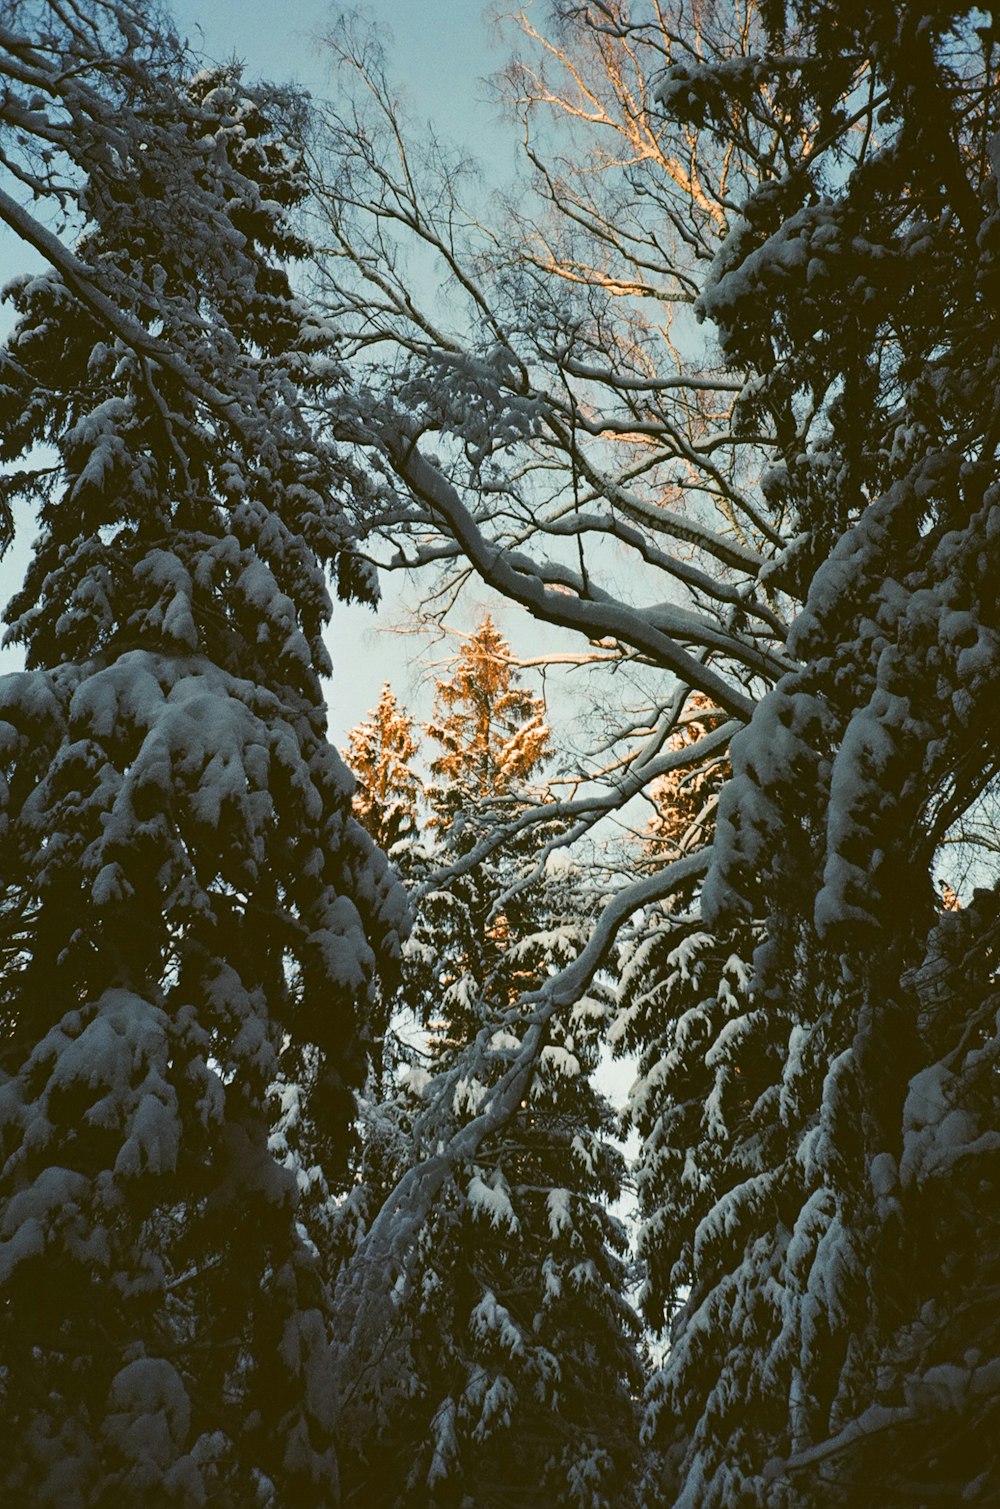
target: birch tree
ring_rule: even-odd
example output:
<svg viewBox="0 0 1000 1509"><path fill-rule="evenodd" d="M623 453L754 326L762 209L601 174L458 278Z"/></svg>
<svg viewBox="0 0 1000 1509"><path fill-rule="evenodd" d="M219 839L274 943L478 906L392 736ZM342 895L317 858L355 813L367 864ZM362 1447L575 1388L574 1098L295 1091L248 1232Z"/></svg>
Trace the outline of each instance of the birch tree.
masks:
<svg viewBox="0 0 1000 1509"><path fill-rule="evenodd" d="M655 1303L674 1313L671 1352L649 1391L649 1429L667 1464L651 1498L689 1505L989 1500L997 1495L995 1350L993 869L979 895L942 915L934 877L939 851L995 783L995 597L989 585L996 471L994 308L996 37L993 12L968 6L634 6L596 1L555 6L548 36L521 17L526 50L508 78L533 175L500 220L466 208L439 146L420 159L371 48L334 39L358 98L328 115L326 143L338 167L322 191L331 252L320 294L346 327L346 355L370 371L381 442L372 463L407 489L372 522L389 564L451 569L430 603L439 614L469 573L565 635L548 658L616 676L618 718L592 746L567 793L523 823L565 818L569 844L666 775L730 756L733 771L706 840L614 892L576 960L526 999L536 1030L472 1123L402 1181L373 1229L372 1254L404 1251L452 1163L511 1117L559 1007L586 989L626 923L645 903L685 910L704 943L662 953L663 985L647 998L645 1083L662 1074L675 1137L697 1154L704 1123L679 1114L715 1082L726 1130L719 1167L662 1164L663 1229L676 1215L678 1261L657 1269ZM397 237L411 237L449 283L447 304L421 308L396 259ZM671 744L692 691L716 710L693 746ZM395 401L378 411L378 371L389 374ZM738 962L761 927L752 974ZM936 1200L949 1211L945 1230L927 1214ZM718 343L697 341L689 310Z"/></svg>
<svg viewBox="0 0 1000 1509"><path fill-rule="evenodd" d="M338 433L355 440L384 489L365 520L369 551L384 569L428 572L427 615L443 618L472 578L523 607L546 629L531 664L586 679L585 703L606 712L599 727L593 718L543 800L511 814L442 868L440 886L472 873L505 845L521 856L526 886L558 847L577 851L584 872L607 826L670 777L716 769L763 692L793 665L784 646L797 590L787 499L772 478L776 458L802 441L792 398L759 419L736 406L751 376L748 361L731 367L692 318L699 290L748 193L808 155L812 139L735 102L730 143L697 124L674 128L655 100L655 83L672 54L740 59L764 36L754 7L700 6L697 16L593 5L561 9L549 38L521 16L522 56L505 85L527 144L527 179L496 215L461 198L468 180L441 144L409 133L373 40L342 26L330 40L341 67L336 102L322 110L314 153L317 261L315 295L338 334L344 360L366 387L365 435L346 418ZM438 1155L407 1170L366 1234L364 1256L343 1276L341 1299L351 1316L372 1307L376 1272L397 1272L454 1167L515 1116L557 1019L615 957L621 925L650 905L692 906L708 863L709 823L664 865L603 864L603 906L588 914L577 957L536 984L516 1007L520 1050L468 1122L441 1143ZM694 739L676 739L693 692L707 713ZM441 278L447 296L422 300L407 270L407 248L427 287ZM357 1325L358 1358L369 1343Z"/></svg>

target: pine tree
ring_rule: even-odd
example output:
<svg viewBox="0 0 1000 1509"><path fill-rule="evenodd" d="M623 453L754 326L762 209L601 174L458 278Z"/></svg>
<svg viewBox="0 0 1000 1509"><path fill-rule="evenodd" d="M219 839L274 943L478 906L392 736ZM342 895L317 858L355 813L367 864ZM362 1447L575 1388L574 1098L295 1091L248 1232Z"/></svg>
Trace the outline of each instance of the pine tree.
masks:
<svg viewBox="0 0 1000 1509"><path fill-rule="evenodd" d="M325 735L327 572L363 591L343 507L352 474L305 426L302 394L333 396L336 382L282 264L306 251L289 218L304 189L292 101L243 87L236 69L204 71L184 85L178 46L125 3L66 26L62 69L46 24L46 52L20 53L18 67L52 74L54 92L78 90L93 130L77 144L94 167L78 194L89 222L68 266L15 284L16 325L0 356L0 433L7 462L49 444L56 460L16 479L41 495L41 530L24 588L12 604L12 638L25 646L27 670L0 679L0 812L4 932L0 986L0 1331L3 1500L55 1506L336 1502L329 1306L314 1217L343 1178L377 975L397 953L403 897L351 810L352 780ZM102 24L120 22L129 47L123 61L100 53Z"/></svg>
<svg viewBox="0 0 1000 1509"><path fill-rule="evenodd" d="M367 1505L573 1506L585 1509L631 1503L636 1455L637 1324L624 1295L626 1234L608 1209L620 1190L624 1171L609 1107L590 1082L598 1057L604 1006L584 998L556 1021L519 1114L452 1177L423 1234L393 1333L395 1394L382 1382L369 1386L360 1414L379 1423L357 1467L356 1500ZM573 875L540 873L518 889L518 869L539 850L540 839L525 840L521 853L489 847L499 812L514 816L527 797L527 782L548 755L551 738L540 699L518 684L507 644L488 618L462 646L453 678L438 682L435 715L426 732L443 750L432 763L430 847L416 863L420 885L407 988L431 1026L429 1065L408 1075L409 1102L396 1124L411 1127L411 1158L473 1114L485 1088L504 1072L527 1024L517 999L578 950L585 925ZM380 1146L384 1166L398 1161L401 1138L387 1136Z"/></svg>

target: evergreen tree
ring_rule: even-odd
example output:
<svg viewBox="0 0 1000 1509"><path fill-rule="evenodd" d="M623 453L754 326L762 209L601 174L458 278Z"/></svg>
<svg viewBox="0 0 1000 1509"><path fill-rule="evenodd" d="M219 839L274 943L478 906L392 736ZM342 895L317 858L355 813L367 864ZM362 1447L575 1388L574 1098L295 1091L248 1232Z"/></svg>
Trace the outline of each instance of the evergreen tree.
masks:
<svg viewBox="0 0 1000 1509"><path fill-rule="evenodd" d="M420 805L424 784L411 763L420 749L412 717L400 706L388 682L384 684L377 706L349 734L345 758L357 782L352 805L356 818L412 886L419 849ZM394 1142L399 1131L393 1117L395 1073L407 1054L401 1036L412 1021L412 1014L389 993L381 992L372 1014L371 1079L367 1101L368 1129L365 1160L370 1167L376 1146L391 1129L390 1140ZM392 1021L393 1004L406 1015L406 1022ZM371 1180L362 1176L359 1187L366 1188ZM373 1181L381 1187L381 1177Z"/></svg>
<svg viewBox="0 0 1000 1509"><path fill-rule="evenodd" d="M625 1234L608 1209L621 1188L624 1161L611 1140L613 1115L589 1081L597 1062L604 1006L584 998L555 1022L518 1116L455 1171L423 1234L392 1336L394 1391L373 1372L357 1417L378 1422L356 1466L355 1499L366 1505L572 1506L588 1509L632 1503L637 1442L634 1398L639 1382L636 1321L625 1298ZM486 1088L504 1073L528 1023L518 999L578 950L585 924L571 874L538 872L529 884L517 880L521 854L491 846L499 813L516 814L529 795L526 783L548 755L551 740L541 701L518 683L507 644L488 618L462 646L453 678L438 682L435 715L427 731L443 752L432 761L431 846L417 860L418 896L407 988L431 1028L429 1068L412 1069L396 1129L379 1143L380 1168L398 1177L402 1124L410 1130L410 1158L430 1150L441 1136L472 1116ZM538 836L526 841L541 858Z"/></svg>
<svg viewBox="0 0 1000 1509"><path fill-rule="evenodd" d="M437 851L423 860L431 875L457 863L461 872L427 890L408 953L415 966L420 959L426 976L421 986L417 968L410 971L410 986L423 990L437 1045L446 1061L449 1042L461 1050L473 1041L482 1025L481 1012L489 1014L516 997L519 981L511 975L510 943L525 936L537 921L535 890L515 886L517 856L509 845L490 853L491 835L524 804L525 786L552 754L551 735L541 698L522 685L510 662L510 649L488 614L473 635L462 644L451 679L436 681L433 715L424 732L440 751L430 761L428 830L439 837Z"/></svg>
<svg viewBox="0 0 1000 1509"><path fill-rule="evenodd" d="M714 829L714 816L719 795L731 770L723 748L713 755L698 751L698 745L725 722L724 715L698 692L687 699L677 730L667 739L666 748L674 753L690 748L693 758L689 766L680 766L666 773L653 783L648 794L655 811L648 823L641 850L642 866L659 863L709 843Z"/></svg>
<svg viewBox="0 0 1000 1509"><path fill-rule="evenodd" d="M350 731L345 756L357 783L354 801L355 815L383 852L388 854L399 843L414 836L418 827L418 806L424 785L411 764L417 754L419 745L414 733L414 720L400 706L389 684L385 682L377 705L362 722Z"/></svg>
<svg viewBox="0 0 1000 1509"><path fill-rule="evenodd" d="M0 678L0 816L4 934L0 981L0 1416L4 1445L0 1489L4 1502L59 1505L329 1504L337 1500L329 1304L313 1216L342 1180L378 972L397 954L403 897L350 808L352 780L325 736L327 572L362 591L343 508L351 471L308 433L301 404L310 390L334 402L331 369L282 264L306 251L289 218L304 189L293 102L242 86L236 69L204 71L184 85L180 49L129 3L47 8L35 50L4 32L5 72L51 85L51 136L61 139L60 107L83 124L66 138L93 169L77 192L88 226L64 269L18 280L12 294L18 320L0 356L0 434L7 463L46 443L56 460L18 474L8 488L41 497L41 530L25 585L13 603L11 637L25 646L27 670ZM103 27L125 51L107 53Z"/></svg>
<svg viewBox="0 0 1000 1509"><path fill-rule="evenodd" d="M438 825L444 823L447 811L506 798L514 786L534 774L552 752L542 699L522 686L510 663L510 648L488 614L461 648L451 680L437 681L434 714L425 732L441 748L429 767L440 783L432 798Z"/></svg>
<svg viewBox="0 0 1000 1509"><path fill-rule="evenodd" d="M670 1439L698 1422L684 1416L686 1401L670 1392L678 1348L705 1345L716 1329L712 1315L701 1312L707 1218L726 1193L762 1168L754 1100L762 1066L753 1062L754 1006L750 990L753 929L745 927L715 937L703 924L695 881L665 901L643 911L625 931L619 955L617 1012L609 1036L616 1051L636 1056L637 1075L629 1095L628 1120L642 1139L636 1163L636 1191L639 1221L637 1254L642 1280L640 1305L648 1327L664 1339L665 1362L651 1373L646 1390L645 1433L649 1447L643 1464L648 1502L657 1501L663 1467L670 1464ZM704 759L704 742L722 721L705 697L691 696L667 749L681 761L655 784L650 793L655 809L632 861L637 868L655 870L666 860L711 844L719 792L728 773L723 744L715 759ZM690 1311L699 1315L698 1324L684 1325Z"/></svg>
<svg viewBox="0 0 1000 1509"><path fill-rule="evenodd" d="M938 846L995 779L1000 626L991 549L997 511L996 304L998 78L994 30L973 6L830 4L766 6L762 55L668 69L662 98L674 114L728 132L735 112L780 119L810 147L795 174L769 176L748 199L720 254L699 306L718 324L728 358L753 372L740 406L745 420L787 437L764 487L791 509L798 538L773 578L807 594L787 647L797 661L732 744L733 780L720 798L715 861L703 895L710 928L767 926L754 966L753 1009L734 1023L722 1013L704 1047L703 1064L732 1077L750 1054L755 1076L734 1174L730 1159L687 1220L695 1273L663 1371L657 1431L670 1465L660 1492L677 1506L991 1504L1000 1496L997 1278L997 1062L994 891L943 915L935 883Z"/></svg>

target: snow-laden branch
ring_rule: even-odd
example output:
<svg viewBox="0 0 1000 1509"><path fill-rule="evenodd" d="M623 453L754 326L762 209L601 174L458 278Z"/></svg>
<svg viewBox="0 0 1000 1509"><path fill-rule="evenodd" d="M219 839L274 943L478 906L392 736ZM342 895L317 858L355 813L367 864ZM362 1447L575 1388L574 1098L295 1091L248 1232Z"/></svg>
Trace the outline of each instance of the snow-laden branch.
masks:
<svg viewBox="0 0 1000 1509"><path fill-rule="evenodd" d="M617 518L574 511L563 518L545 522L545 533L555 536L604 535L612 536L635 551L645 563L657 569L702 596L733 607L765 623L779 642L787 636L787 627L772 609L753 598L747 585L712 576L687 561L659 549L641 532Z"/></svg>
<svg viewBox="0 0 1000 1509"><path fill-rule="evenodd" d="M631 759L622 775L611 788L583 797L541 802L520 812L508 822L499 823L482 837L468 852L446 866L435 870L433 876L412 894L418 903L424 893L442 887L473 871L495 851L514 842L519 836L533 827L570 824L539 851L535 866L543 863L553 849L570 847L589 832L604 817L621 810L635 797L646 791L664 776L678 770L724 756L734 735L743 725L735 720L728 720L693 744L666 750L653 757ZM660 743L661 735L652 742Z"/></svg>
<svg viewBox="0 0 1000 1509"><path fill-rule="evenodd" d="M363 1373L390 1320L385 1305L405 1295L407 1266L414 1244L437 1199L455 1169L474 1158L484 1142L516 1114L526 1094L546 1039L547 1027L556 1013L582 998L608 955L623 923L634 913L666 898L705 874L708 864L708 849L703 849L619 890L604 906L581 953L568 965L523 996L511 1010L525 1026L516 1057L495 1085L486 1090L479 1114L452 1134L435 1152L407 1170L390 1193L339 1279L334 1298L336 1323L344 1342L336 1357L338 1400L350 1399L357 1376Z"/></svg>
<svg viewBox="0 0 1000 1509"><path fill-rule="evenodd" d="M515 565L507 552L487 540L450 482L419 451L415 436L385 423L381 427L381 438L393 468L411 490L442 522L484 581L508 598L519 603L535 618L583 633L590 639L611 637L628 644L744 722L752 715L754 702L717 673L682 648L668 633L650 623L646 614L610 598L602 601L588 600L546 587L538 568L533 568L525 556L517 555Z"/></svg>
<svg viewBox="0 0 1000 1509"><path fill-rule="evenodd" d="M715 392L739 394L744 386L744 380L727 376L722 377L697 374L684 374L646 378L633 377L583 363L566 353L562 357L562 364L568 375L595 382L612 389L653 395L668 391Z"/></svg>
<svg viewBox="0 0 1000 1509"><path fill-rule="evenodd" d="M6 192L0 188L0 218L20 237L39 252L63 277L66 283L89 310L127 346L169 372L213 413L239 432L244 431L239 398L224 392L207 379L180 354L176 347L158 339L101 289L91 270L52 233ZM252 438L248 431L243 438Z"/></svg>
<svg viewBox="0 0 1000 1509"><path fill-rule="evenodd" d="M768 557L734 540L724 538L695 519L641 498L616 479L584 463L581 468L596 491L633 520L644 525L654 532L667 535L699 548L733 570L757 574L766 563Z"/></svg>
<svg viewBox="0 0 1000 1509"><path fill-rule="evenodd" d="M890 1406L873 1404L852 1420L835 1436L804 1449L785 1459L776 1458L767 1463L762 1472L764 1482L773 1483L790 1474L806 1470L822 1472L821 1464L857 1445L861 1441L887 1430L911 1423L917 1418L909 1406Z"/></svg>

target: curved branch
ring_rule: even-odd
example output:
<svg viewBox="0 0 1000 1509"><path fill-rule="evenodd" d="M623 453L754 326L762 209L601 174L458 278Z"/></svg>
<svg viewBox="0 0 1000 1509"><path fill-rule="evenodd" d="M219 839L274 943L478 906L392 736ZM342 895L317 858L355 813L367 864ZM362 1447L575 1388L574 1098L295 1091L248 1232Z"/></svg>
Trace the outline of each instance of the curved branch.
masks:
<svg viewBox="0 0 1000 1509"><path fill-rule="evenodd" d="M407 1170L387 1198L341 1278L335 1294L335 1308L344 1342L334 1359L337 1375L336 1397L342 1400L350 1396L352 1378L367 1365L367 1360L388 1323L386 1300L397 1301L404 1295L408 1259L421 1228L449 1177L458 1166L474 1158L484 1141L517 1113L545 1043L547 1026L557 1011L581 999L606 959L623 922L636 911L663 899L706 873L709 852L705 849L672 863L657 874L624 887L606 905L596 921L590 939L576 959L534 991L524 995L513 1009L527 1026L518 1055L496 1084L486 1092L484 1109L468 1123L458 1128L437 1152Z"/></svg>
<svg viewBox="0 0 1000 1509"><path fill-rule="evenodd" d="M594 602L547 588L537 574L528 574L524 557L519 557L516 566L502 549L486 540L456 491L443 475L419 452L415 437L385 424L380 431L387 456L400 479L441 519L484 581L506 597L521 604L535 618L597 638L611 636L647 655L649 659L700 691L741 721L748 721L755 705L753 700L679 646L672 637L651 625L641 612L614 601Z"/></svg>

